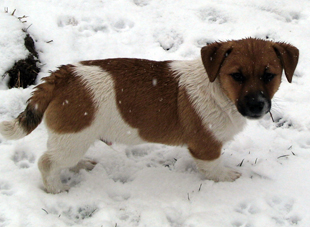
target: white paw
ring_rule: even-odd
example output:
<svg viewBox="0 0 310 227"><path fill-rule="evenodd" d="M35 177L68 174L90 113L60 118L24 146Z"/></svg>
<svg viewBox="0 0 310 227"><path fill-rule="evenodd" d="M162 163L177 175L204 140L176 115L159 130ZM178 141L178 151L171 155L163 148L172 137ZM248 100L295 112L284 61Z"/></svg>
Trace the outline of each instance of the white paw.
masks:
<svg viewBox="0 0 310 227"><path fill-rule="evenodd" d="M221 169L219 169L215 172L209 173L205 173L205 176L210 180L214 180L216 182L226 181L230 182L234 181L240 177L241 175L242 174L232 169L225 167L221 167Z"/></svg>
<svg viewBox="0 0 310 227"><path fill-rule="evenodd" d="M79 161L77 165L69 169L71 170L69 171L78 172L82 169L84 169L88 171L90 171L94 168L97 163L97 162L94 161L89 159L81 159L83 160Z"/></svg>
<svg viewBox="0 0 310 227"><path fill-rule="evenodd" d="M70 187L71 186L67 185L64 184L59 180L56 181L56 180L48 182L44 180L43 180L45 188L47 192L53 194L57 194L62 192L69 191Z"/></svg>
<svg viewBox="0 0 310 227"><path fill-rule="evenodd" d="M221 165L220 159L218 159L211 161L206 161L195 159L197 166L199 170L207 179L212 180L216 182L225 181L231 182L235 180L241 176L241 173L230 168L225 167Z"/></svg>

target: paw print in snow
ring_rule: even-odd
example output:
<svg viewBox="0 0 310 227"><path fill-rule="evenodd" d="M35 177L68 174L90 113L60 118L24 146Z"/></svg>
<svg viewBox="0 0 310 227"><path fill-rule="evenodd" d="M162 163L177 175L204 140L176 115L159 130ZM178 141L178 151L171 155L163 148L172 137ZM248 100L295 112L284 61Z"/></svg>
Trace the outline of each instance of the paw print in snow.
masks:
<svg viewBox="0 0 310 227"><path fill-rule="evenodd" d="M158 42L162 48L166 51L174 52L175 51L179 49L179 48L183 43L184 42L183 37L182 35L173 30L168 31L170 30L161 29L160 31L156 32L156 34L154 34L155 40L156 38Z"/></svg>
<svg viewBox="0 0 310 227"><path fill-rule="evenodd" d="M243 214L255 214L260 212L260 208L254 204L250 203L242 203L237 206L236 211Z"/></svg>
<svg viewBox="0 0 310 227"><path fill-rule="evenodd" d="M12 158L12 159L17 166L22 169L27 168L29 168L35 161L35 156L32 152L21 150L16 150Z"/></svg>
<svg viewBox="0 0 310 227"><path fill-rule="evenodd" d="M276 19L289 23L297 23L302 17L301 13L296 11L280 11L276 10L273 8L262 8L260 9L269 13L273 14Z"/></svg>
<svg viewBox="0 0 310 227"><path fill-rule="evenodd" d="M205 21L209 23L214 23L221 24L225 23L229 20L226 16L226 13L224 12L219 11L218 9L212 8L207 8L205 9L201 9L199 12L198 17L203 21Z"/></svg>
<svg viewBox="0 0 310 227"><path fill-rule="evenodd" d="M3 181L2 183L0 180L0 194L9 196L13 194L12 190L11 192L11 187L8 183ZM0 225L1 227L1 223Z"/></svg>
<svg viewBox="0 0 310 227"><path fill-rule="evenodd" d="M141 7L146 6L150 3L150 0L133 0L134 4Z"/></svg>
<svg viewBox="0 0 310 227"><path fill-rule="evenodd" d="M112 21L111 25L114 30L118 32L122 32L127 31L134 27L134 22L131 21L127 19L118 19L116 20Z"/></svg>
<svg viewBox="0 0 310 227"><path fill-rule="evenodd" d="M267 200L268 205L272 208L272 213L271 211L272 217L270 218L280 226L293 226L298 224L301 220L301 219L298 215L294 214L293 216L292 212L294 207L295 202L294 199L290 198L275 196Z"/></svg>
<svg viewBox="0 0 310 227"><path fill-rule="evenodd" d="M234 227L244 227L257 226L256 223L264 223L263 226L294 226L299 224L301 220L301 217L293 211L295 202L294 199L285 197L275 196L266 199L262 199L258 201L251 201L245 202L238 204L234 211L242 215L239 220L236 220L230 224ZM265 212L260 212L263 210Z"/></svg>
<svg viewBox="0 0 310 227"><path fill-rule="evenodd" d="M245 223L241 221L236 221L232 223L232 227L252 227L252 225L248 223Z"/></svg>
<svg viewBox="0 0 310 227"><path fill-rule="evenodd" d="M82 33L86 35L99 32L108 32L108 26L104 18L96 17L85 17L79 18L72 16L67 15L63 15L58 17L57 25L61 28L70 27L75 31Z"/></svg>

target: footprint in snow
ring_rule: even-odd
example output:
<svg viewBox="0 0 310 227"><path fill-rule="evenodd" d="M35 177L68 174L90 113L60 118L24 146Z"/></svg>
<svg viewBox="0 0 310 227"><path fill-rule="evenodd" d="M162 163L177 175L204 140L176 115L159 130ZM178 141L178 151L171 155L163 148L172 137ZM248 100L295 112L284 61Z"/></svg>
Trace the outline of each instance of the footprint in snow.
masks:
<svg viewBox="0 0 310 227"><path fill-rule="evenodd" d="M104 19L99 17L84 17L79 19L73 16L65 15L61 15L63 16L59 16L57 23L58 27L66 27L70 26L75 28L78 32L82 33L87 34L94 32L94 33L99 32L107 32L108 30L108 26Z"/></svg>
<svg viewBox="0 0 310 227"><path fill-rule="evenodd" d="M254 204L250 203L243 202L245 203L241 203L237 206L236 211L243 214L255 214L260 212L260 208Z"/></svg>
<svg viewBox="0 0 310 227"><path fill-rule="evenodd" d="M203 21L205 21L211 23L221 24L225 23L229 20L225 15L225 13L218 10L219 9L211 8L204 8L206 9L201 9L198 14L198 17Z"/></svg>
<svg viewBox="0 0 310 227"><path fill-rule="evenodd" d="M113 21L111 24L112 27L115 31L120 32L124 32L129 30L134 27L134 22L131 21L127 19L126 20L124 19L120 19Z"/></svg>
<svg viewBox="0 0 310 227"><path fill-rule="evenodd" d="M264 210L269 210L267 215L265 218L266 222L269 218L269 223L273 223L277 226L295 226L301 221L301 217L295 213L296 214L292 213L294 208L295 203L293 198L283 197L277 196L273 196L265 200ZM255 220L259 220L263 214L261 212L262 209L260 207L256 202L251 201L247 202L244 202L237 205L235 211L243 215L246 219L242 221L240 220L236 220L230 224L234 227L248 227L255 226L250 223L250 221L255 224Z"/></svg>
<svg viewBox="0 0 310 227"><path fill-rule="evenodd" d="M78 19L77 19L73 16L63 15L58 18L57 23L58 27L73 26L77 26L79 23Z"/></svg>
<svg viewBox="0 0 310 227"><path fill-rule="evenodd" d="M285 214L290 212L291 211L292 211L294 203L294 199L290 198L284 198L276 196L273 197L267 200L268 205L272 208L276 210L281 213Z"/></svg>
<svg viewBox="0 0 310 227"><path fill-rule="evenodd" d="M3 181L4 182L0 182L0 194L4 195L11 196L13 193L11 189L11 187L8 183ZM1 224L1 220L0 222Z"/></svg>
<svg viewBox="0 0 310 227"><path fill-rule="evenodd" d="M133 0L134 4L141 7L149 5L150 1L151 0Z"/></svg>
<svg viewBox="0 0 310 227"><path fill-rule="evenodd" d="M245 223L241 221L236 221L232 223L232 227L254 227L252 225L246 222Z"/></svg>
<svg viewBox="0 0 310 227"><path fill-rule="evenodd" d="M298 224L301 220L301 217L296 214L292 214L295 202L293 198L275 196L267 200L268 205L275 211L272 216L272 220L274 220L278 225L283 226L294 226Z"/></svg>
<svg viewBox="0 0 310 227"><path fill-rule="evenodd" d="M22 169L28 168L34 164L35 160L35 156L32 152L21 150L16 150L13 155L12 159L17 166Z"/></svg>
<svg viewBox="0 0 310 227"><path fill-rule="evenodd" d="M173 29L169 30L165 29L161 29L154 34L154 36L157 41L164 50L167 51L173 52L179 49L179 47L183 44L184 40L183 41L183 36L174 30Z"/></svg>
<svg viewBox="0 0 310 227"><path fill-rule="evenodd" d="M274 15L275 18L282 21L289 23L295 23L299 21L302 17L301 13L300 12L292 11L280 11L276 10L273 8L261 8L261 10L268 12Z"/></svg>
<svg viewBox="0 0 310 227"><path fill-rule="evenodd" d="M72 226L76 224L81 224L83 220L85 220L93 217L93 216L99 209L98 207L92 204L81 205L73 206L69 206L63 203L59 203L56 207L48 207L42 208L42 212L44 212L47 214L53 214L59 218L60 219L64 220L67 224L68 226Z"/></svg>
<svg viewBox="0 0 310 227"><path fill-rule="evenodd" d="M109 197L115 201L121 202L119 201L125 201L129 199L130 199L131 195L129 192L124 191L122 192L121 190L118 190L114 191L108 191L108 193Z"/></svg>
<svg viewBox="0 0 310 227"><path fill-rule="evenodd" d="M84 205L86 206L76 207L78 208L69 207L68 210L63 211L63 215L69 218L75 222L77 223L82 220L89 218L91 218L98 209L98 207L91 205Z"/></svg>
<svg viewBox="0 0 310 227"><path fill-rule="evenodd" d="M9 223L8 223L6 218L1 215L0 216L0 225L1 227L8 226L9 226Z"/></svg>

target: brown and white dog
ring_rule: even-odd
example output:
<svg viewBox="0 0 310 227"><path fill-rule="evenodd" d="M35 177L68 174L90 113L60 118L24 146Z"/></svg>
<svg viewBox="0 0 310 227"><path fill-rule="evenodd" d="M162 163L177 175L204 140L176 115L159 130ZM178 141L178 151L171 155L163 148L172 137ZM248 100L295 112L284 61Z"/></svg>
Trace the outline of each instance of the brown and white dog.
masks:
<svg viewBox="0 0 310 227"><path fill-rule="evenodd" d="M270 111L272 98L279 87L283 68L288 81L292 82L292 77L298 61L299 52L297 48L289 44L250 38L240 40L214 43L201 48L201 58L188 61L155 61L125 58L85 61L75 64L62 66L48 77L44 78L42 83L36 87L26 109L14 120L0 123L0 132L6 139L19 139L31 133L43 119L48 130L47 150L40 159L38 164L47 192L56 193L69 189L60 181L60 171L66 168L93 168L94 162L81 159L94 141L101 138L107 141L131 144L149 142L173 145L186 145L194 158L198 167L207 178L216 181L233 181L241 174L220 164L221 147L245 126L246 118L258 119Z"/></svg>

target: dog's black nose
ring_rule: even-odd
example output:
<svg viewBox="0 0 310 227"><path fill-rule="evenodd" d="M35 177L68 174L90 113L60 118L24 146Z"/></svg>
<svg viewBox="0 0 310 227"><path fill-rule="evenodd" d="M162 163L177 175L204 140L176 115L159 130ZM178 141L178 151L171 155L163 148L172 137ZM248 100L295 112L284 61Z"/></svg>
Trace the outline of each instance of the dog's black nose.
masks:
<svg viewBox="0 0 310 227"><path fill-rule="evenodd" d="M269 98L268 98L261 92L257 93L254 93L246 95L238 104L238 109L241 114L246 117L252 119L256 119L260 118L265 114L270 111L271 106L271 102Z"/></svg>
<svg viewBox="0 0 310 227"><path fill-rule="evenodd" d="M261 112L262 112L264 108L266 103L261 99L253 98L254 97L250 98L249 99L247 102L247 106L249 110L252 114L261 114Z"/></svg>

